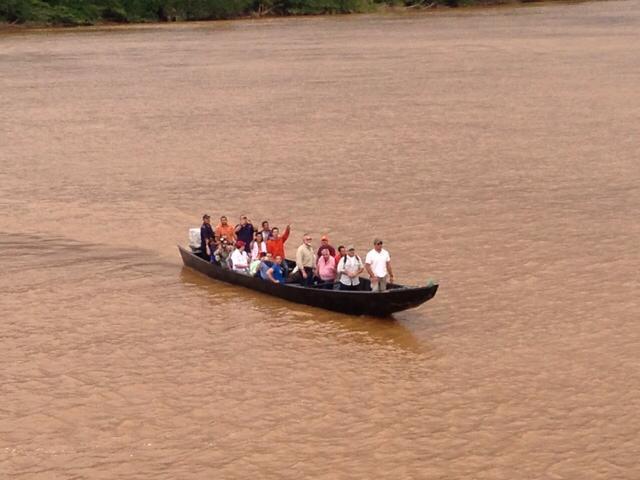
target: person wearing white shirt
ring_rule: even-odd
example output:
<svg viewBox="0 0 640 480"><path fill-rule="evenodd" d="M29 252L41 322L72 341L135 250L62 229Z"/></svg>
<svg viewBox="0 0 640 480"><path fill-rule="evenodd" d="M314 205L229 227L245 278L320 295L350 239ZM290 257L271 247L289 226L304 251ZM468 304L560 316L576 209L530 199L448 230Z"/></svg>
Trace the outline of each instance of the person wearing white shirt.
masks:
<svg viewBox="0 0 640 480"><path fill-rule="evenodd" d="M251 243L251 260L258 260L262 253L267 253L267 244L263 237L263 232L256 232L254 235L254 239Z"/></svg>
<svg viewBox="0 0 640 480"><path fill-rule="evenodd" d="M244 248L245 248L245 243L239 239L236 243L236 248L233 252L231 256L232 267L235 272L240 273L248 274L249 270L249 259L247 253Z"/></svg>
<svg viewBox="0 0 640 480"><path fill-rule="evenodd" d="M374 241L374 248L368 252L365 261L365 267L370 277L371 283L371 290L381 292L387 290L387 280L393 282L394 277L392 271L389 252L382 248L383 242L381 239L376 238Z"/></svg>
<svg viewBox="0 0 640 480"><path fill-rule="evenodd" d="M340 290L360 290L360 282L359 275L364 271L364 267L362 261L355 253L355 248L350 245L347 249L347 254L339 259L337 270L339 275L339 286Z"/></svg>

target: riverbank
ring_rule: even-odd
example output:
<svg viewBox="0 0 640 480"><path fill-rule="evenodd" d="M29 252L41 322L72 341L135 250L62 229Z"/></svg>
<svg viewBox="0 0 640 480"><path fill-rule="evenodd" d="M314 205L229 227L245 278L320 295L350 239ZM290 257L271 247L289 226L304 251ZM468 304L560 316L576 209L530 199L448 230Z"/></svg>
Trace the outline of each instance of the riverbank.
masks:
<svg viewBox="0 0 640 480"><path fill-rule="evenodd" d="M323 15L363 13L467 7L479 7L533 3L540 3L535 0L390 0L386 1L372 0L198 0L194 1L178 0L142 0L135 2L128 0L90 0L82 3L72 0L8 0L0 5L0 28L5 30L13 28L28 27L58 26L63 27L120 24L194 21L306 15Z"/></svg>

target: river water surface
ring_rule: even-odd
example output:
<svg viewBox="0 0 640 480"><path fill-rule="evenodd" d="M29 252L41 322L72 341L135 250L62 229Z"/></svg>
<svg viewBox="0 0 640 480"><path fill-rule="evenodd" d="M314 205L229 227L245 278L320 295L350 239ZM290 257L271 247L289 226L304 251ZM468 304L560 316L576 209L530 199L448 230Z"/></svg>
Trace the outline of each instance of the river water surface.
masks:
<svg viewBox="0 0 640 480"><path fill-rule="evenodd" d="M0 37L0 477L15 479L378 479L640 479L640 165L640 0L406 15L305 18L16 33ZM182 268L176 247L205 212L293 226L287 249L292 254L304 231L329 234L334 244L353 242L364 256L374 236L381 236L390 252L399 283L422 284L431 276L441 281L439 294L426 305L388 320L350 317L293 304L209 280Z"/></svg>

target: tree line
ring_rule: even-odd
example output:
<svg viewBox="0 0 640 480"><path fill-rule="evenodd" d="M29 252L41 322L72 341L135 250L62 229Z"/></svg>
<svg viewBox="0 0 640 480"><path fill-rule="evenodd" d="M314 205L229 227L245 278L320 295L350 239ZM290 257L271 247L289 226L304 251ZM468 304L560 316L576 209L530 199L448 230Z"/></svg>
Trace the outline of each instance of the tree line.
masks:
<svg viewBox="0 0 640 480"><path fill-rule="evenodd" d="M12 23L37 23L55 25L90 25L103 22L123 23L153 21L179 21L225 19L247 16L325 14L368 12L381 5L398 6L423 6L441 4L452 6L468 3L481 3L473 0L237 0L0 0L0 21Z"/></svg>

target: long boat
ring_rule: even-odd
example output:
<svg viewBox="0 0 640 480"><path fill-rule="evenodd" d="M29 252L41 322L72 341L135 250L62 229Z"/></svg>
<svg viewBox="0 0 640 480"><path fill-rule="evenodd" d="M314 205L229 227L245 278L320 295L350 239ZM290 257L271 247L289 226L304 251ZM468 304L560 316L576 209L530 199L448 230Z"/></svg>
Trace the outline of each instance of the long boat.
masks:
<svg viewBox="0 0 640 480"><path fill-rule="evenodd" d="M221 281L241 286L294 302L348 314L357 315L367 315L385 317L397 312L417 307L434 297L438 288L438 284L431 282L426 286L408 286L392 283L388 284L388 290L381 292L371 292L369 279L360 277L362 291L352 291L332 290L315 287L309 287L291 283L278 284L223 268L204 259L192 252L178 245L184 265L209 277ZM295 267L295 262L287 260L288 264L291 268Z"/></svg>

